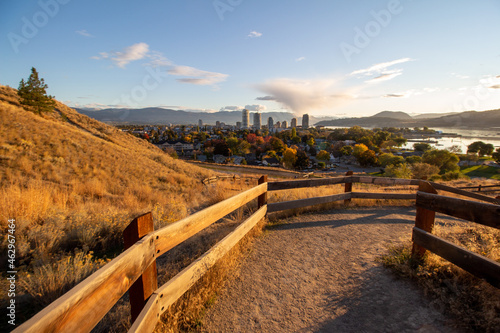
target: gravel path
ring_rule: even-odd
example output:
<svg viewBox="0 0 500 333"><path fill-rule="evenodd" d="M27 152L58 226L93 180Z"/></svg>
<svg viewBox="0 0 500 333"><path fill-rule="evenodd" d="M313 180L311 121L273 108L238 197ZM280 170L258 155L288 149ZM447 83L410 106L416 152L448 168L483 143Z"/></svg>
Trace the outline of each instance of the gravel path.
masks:
<svg viewBox="0 0 500 333"><path fill-rule="evenodd" d="M456 332L449 321L426 300L418 289L409 282L397 279L375 259L386 252L388 246L409 239L415 216L415 209L410 207L387 207L350 210L338 210L300 216L288 219L286 224L273 227L256 241L249 256L245 258L237 278L230 281L207 312L203 321L203 331L208 332Z"/></svg>

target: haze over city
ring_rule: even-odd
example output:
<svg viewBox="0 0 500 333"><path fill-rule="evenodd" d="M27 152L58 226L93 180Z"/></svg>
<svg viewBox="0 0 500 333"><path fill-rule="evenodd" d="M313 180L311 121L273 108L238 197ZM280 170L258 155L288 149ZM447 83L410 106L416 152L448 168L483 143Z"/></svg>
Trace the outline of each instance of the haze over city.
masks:
<svg viewBox="0 0 500 333"><path fill-rule="evenodd" d="M2 83L17 88L20 78L28 76L30 67L36 67L49 85L48 93L74 107L106 108L111 107L137 108L158 106L191 111L241 110L245 107L251 111L286 111L301 114L353 117L372 115L383 110L402 111L409 113L434 113L497 109L500 104L500 45L494 41L494 31L500 30L500 4L496 1L466 2L444 1L293 1L281 2L230 0L198 1L168 1L149 3L126 1L84 1L42 0L38 2L2 1L0 27L4 37L0 40Z"/></svg>

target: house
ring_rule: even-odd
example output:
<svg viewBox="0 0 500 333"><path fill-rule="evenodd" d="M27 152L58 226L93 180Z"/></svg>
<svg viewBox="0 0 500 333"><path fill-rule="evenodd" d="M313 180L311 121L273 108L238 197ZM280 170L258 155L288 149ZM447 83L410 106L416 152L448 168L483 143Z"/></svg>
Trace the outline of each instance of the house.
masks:
<svg viewBox="0 0 500 333"><path fill-rule="evenodd" d="M280 163L278 159L274 157L270 157L272 158L267 158L263 159L262 164L266 166L273 166L275 167L280 166Z"/></svg>
<svg viewBox="0 0 500 333"><path fill-rule="evenodd" d="M179 141L167 141L162 143L158 144L159 149L172 148L178 153L181 152L192 152L194 149L194 145L191 143Z"/></svg>
<svg viewBox="0 0 500 333"><path fill-rule="evenodd" d="M232 159L234 164L239 165L241 165L243 161L244 159L245 161L245 158L241 156L233 156Z"/></svg>
<svg viewBox="0 0 500 333"><path fill-rule="evenodd" d="M227 157L226 157L223 155L217 154L219 155L214 155L213 157L213 161L218 164L222 164L225 163Z"/></svg>

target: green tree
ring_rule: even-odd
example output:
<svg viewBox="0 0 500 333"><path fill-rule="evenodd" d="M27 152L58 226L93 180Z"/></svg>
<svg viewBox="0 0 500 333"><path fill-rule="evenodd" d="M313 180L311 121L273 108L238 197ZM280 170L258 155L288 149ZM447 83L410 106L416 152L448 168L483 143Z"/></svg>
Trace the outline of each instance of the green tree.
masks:
<svg viewBox="0 0 500 333"><path fill-rule="evenodd" d="M415 143L413 146L415 151L425 152L426 151L430 150L432 148L430 144L426 143Z"/></svg>
<svg viewBox="0 0 500 333"><path fill-rule="evenodd" d="M31 74L26 82L22 79L19 85L18 94L21 100L21 104L37 114L41 114L42 112L46 112L53 111L55 106L55 102L53 96L47 95L46 90L49 86L45 83L43 78L39 78L38 73L34 67L31 68Z"/></svg>
<svg viewBox="0 0 500 333"><path fill-rule="evenodd" d="M430 150L425 152L422 158L422 162L437 166L440 170L441 173L452 171L458 171L459 169L458 163L459 159L456 155L446 150L437 150L433 149L435 150Z"/></svg>
<svg viewBox="0 0 500 333"><path fill-rule="evenodd" d="M341 146L340 152L342 155L347 156L351 155L353 151L353 147L351 146L343 146L342 148Z"/></svg>
<svg viewBox="0 0 500 333"><path fill-rule="evenodd" d="M306 153L302 150L298 150L296 156L297 158L295 162L295 168L300 169L304 169L308 167L309 165L309 159Z"/></svg>
<svg viewBox="0 0 500 333"><path fill-rule="evenodd" d="M385 169L385 176L394 178L398 178L411 179L412 177L412 171L410 167L405 163L397 165L388 165Z"/></svg>
<svg viewBox="0 0 500 333"><path fill-rule="evenodd" d="M492 144L488 144L481 141L476 141L469 145L468 148L467 153L478 153L479 156L491 155L492 154L494 150L494 146Z"/></svg>
<svg viewBox="0 0 500 333"><path fill-rule="evenodd" d="M493 153L492 154L492 158L498 163L500 163L500 148L497 148L495 152Z"/></svg>

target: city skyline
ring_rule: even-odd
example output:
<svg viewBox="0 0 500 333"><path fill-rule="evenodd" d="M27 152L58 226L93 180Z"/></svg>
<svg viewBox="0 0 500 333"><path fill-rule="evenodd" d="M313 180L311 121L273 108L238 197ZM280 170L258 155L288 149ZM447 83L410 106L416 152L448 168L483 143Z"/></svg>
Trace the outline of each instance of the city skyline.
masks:
<svg viewBox="0 0 500 333"><path fill-rule="evenodd" d="M492 0L474 2L392 0L388 1L360 1L355 4L338 1L291 1L286 4L261 1L174 1L147 5L130 1L88 1L84 3L65 0L43 0L36 2L2 1L0 27L4 37L0 40L2 84L17 88L20 80L27 78L31 67L36 67L49 86L48 93L73 107L124 107L128 108L161 107L191 111L241 111L244 107L252 111L283 111L301 115L349 117L369 116L384 110L403 111L409 114L499 109L500 102L500 46L494 42L493 32L499 28L500 3Z"/></svg>

